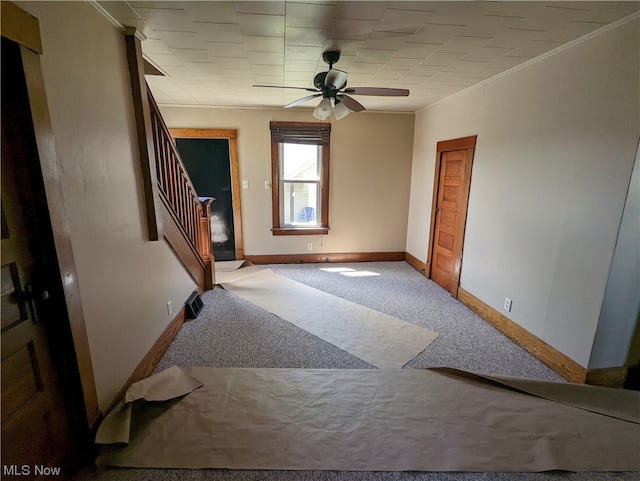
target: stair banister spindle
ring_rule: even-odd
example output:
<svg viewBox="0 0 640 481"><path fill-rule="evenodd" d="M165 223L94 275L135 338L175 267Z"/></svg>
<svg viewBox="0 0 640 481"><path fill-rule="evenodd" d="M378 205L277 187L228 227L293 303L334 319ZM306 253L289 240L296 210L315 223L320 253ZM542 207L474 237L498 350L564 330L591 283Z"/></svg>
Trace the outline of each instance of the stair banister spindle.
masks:
<svg viewBox="0 0 640 481"><path fill-rule="evenodd" d="M182 230L184 235L202 258L204 252L201 229L205 228L205 224L201 220L203 210L194 187L190 179L173 140L170 135L152 95L148 89L149 101L153 128L154 144L156 151L157 183L161 194L167 203L172 215ZM206 226L208 238L210 238L210 227L207 220Z"/></svg>

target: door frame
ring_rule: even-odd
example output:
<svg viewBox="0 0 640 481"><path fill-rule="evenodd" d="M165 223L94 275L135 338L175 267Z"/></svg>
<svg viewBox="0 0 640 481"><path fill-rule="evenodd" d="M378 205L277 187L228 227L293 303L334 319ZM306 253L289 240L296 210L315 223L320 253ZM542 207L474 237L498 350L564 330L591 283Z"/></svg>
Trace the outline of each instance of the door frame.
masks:
<svg viewBox="0 0 640 481"><path fill-rule="evenodd" d="M431 279L431 274L433 250L433 245L435 238L435 230L437 210L437 203L439 192L442 158L443 153L452 151L473 149L473 153L465 164L465 170L464 181L462 185L462 198L459 204L465 207L458 220L458 224L456 228L455 240L453 254L454 266L452 276L452 281L451 296L457 299L460 282L460 276L462 264L462 255L463 251L471 176L477 136L472 136L437 142L433 192L430 223L429 239L425 273L427 277Z"/></svg>
<svg viewBox="0 0 640 481"><path fill-rule="evenodd" d="M229 156L231 179L232 211L233 215L235 252L237 261L244 259L240 189L239 166L237 147L237 129L198 129L170 128L169 132L173 139L182 138L221 139L227 139L229 143Z"/></svg>
<svg viewBox="0 0 640 481"><path fill-rule="evenodd" d="M19 45L25 76L38 156L32 159L34 169L42 174L43 196L47 201L48 211L39 217L40 223L52 233L51 239L43 240L49 244L52 255L46 259L51 278L58 284L52 291L63 292L64 299L50 301L58 324L47 332L51 346L52 356L65 361L57 363L58 374L66 392L70 394L65 401L71 420L80 423L81 432L75 440L79 453L89 450L91 440L90 433L95 431L101 418L87 334L69 228L63 201L63 193L60 175L61 171L57 157L45 89L45 83L40 62L42 46L38 19L9 1L1 1L1 35Z"/></svg>

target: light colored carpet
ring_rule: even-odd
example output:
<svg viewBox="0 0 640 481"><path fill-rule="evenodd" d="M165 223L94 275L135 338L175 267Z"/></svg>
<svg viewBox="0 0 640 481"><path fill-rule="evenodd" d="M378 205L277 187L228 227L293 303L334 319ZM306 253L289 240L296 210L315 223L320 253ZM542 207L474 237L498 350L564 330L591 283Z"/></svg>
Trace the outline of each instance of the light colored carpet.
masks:
<svg viewBox="0 0 640 481"><path fill-rule="evenodd" d="M440 336L428 348L407 364L406 368L444 366L503 375L555 381L562 381L559 376L531 356L405 262L381 262L377 263L268 265L274 272L323 291L438 332ZM204 309L198 318L185 324L161 361L158 370L162 370L174 365L187 366L330 369L367 369L373 366L222 289L217 288L204 294ZM203 470L102 468L93 473L84 473L80 479L100 481L426 481L639 481L639 472L622 472L574 473L558 471L546 473L498 473L302 471L229 470L207 469ZM319 269L338 266L375 272L380 276L348 277Z"/></svg>
<svg viewBox="0 0 640 481"><path fill-rule="evenodd" d="M234 294L264 309L359 358L381 369L398 370L414 358L436 339L437 333L430 330L346 300L281 276L268 269L249 267L230 272L225 272L218 276L218 283Z"/></svg>

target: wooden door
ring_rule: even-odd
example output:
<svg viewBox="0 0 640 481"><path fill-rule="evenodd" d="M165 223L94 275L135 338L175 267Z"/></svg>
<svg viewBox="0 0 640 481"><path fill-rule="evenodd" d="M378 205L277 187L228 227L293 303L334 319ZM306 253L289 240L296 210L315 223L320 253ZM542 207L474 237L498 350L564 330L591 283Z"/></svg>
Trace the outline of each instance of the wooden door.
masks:
<svg viewBox="0 0 640 481"><path fill-rule="evenodd" d="M430 278L457 298L461 267L463 242L471 174L471 169L475 145L475 136L438 143L432 219L430 251L428 255L429 271Z"/></svg>
<svg viewBox="0 0 640 481"><path fill-rule="evenodd" d="M38 164L38 156L19 47L14 43L2 38L2 113L1 206L2 213L1 258L1 427L2 477L7 480L19 475L21 479L34 479L40 473L65 477L74 461L72 427L52 354L47 326L52 321L48 305L56 292L42 261L43 251L47 251L47 246L41 226L43 216L48 219L42 188L42 180L33 176L33 166Z"/></svg>

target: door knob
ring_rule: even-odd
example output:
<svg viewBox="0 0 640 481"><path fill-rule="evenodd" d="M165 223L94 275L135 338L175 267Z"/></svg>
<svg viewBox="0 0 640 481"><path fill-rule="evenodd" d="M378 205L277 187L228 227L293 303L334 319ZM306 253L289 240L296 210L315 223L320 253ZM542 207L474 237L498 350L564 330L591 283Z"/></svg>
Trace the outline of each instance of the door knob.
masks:
<svg viewBox="0 0 640 481"><path fill-rule="evenodd" d="M24 294L28 302L29 306L32 316L32 320L35 324L40 321L40 315L37 304L37 300L44 302L48 301L50 297L49 291L45 290L41 291L39 296L31 283L25 286L25 290Z"/></svg>

